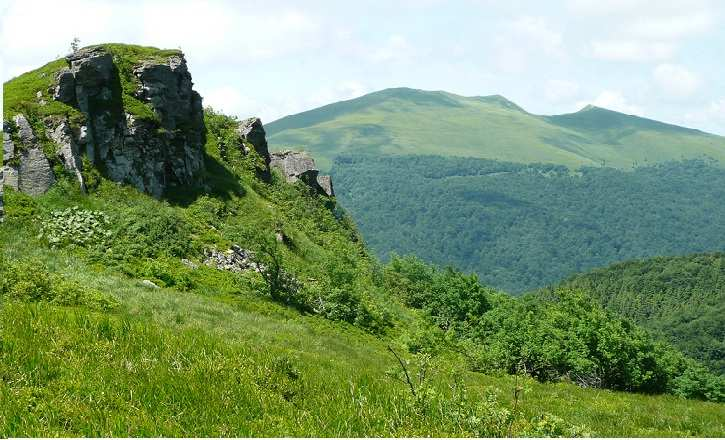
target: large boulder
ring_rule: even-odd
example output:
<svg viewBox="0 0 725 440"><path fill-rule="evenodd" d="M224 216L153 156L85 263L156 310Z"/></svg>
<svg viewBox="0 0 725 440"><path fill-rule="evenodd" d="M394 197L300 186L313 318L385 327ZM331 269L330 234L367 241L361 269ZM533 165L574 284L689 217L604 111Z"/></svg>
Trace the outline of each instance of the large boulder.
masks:
<svg viewBox="0 0 725 440"><path fill-rule="evenodd" d="M280 170L287 182L292 183L299 181L303 182L319 193L334 197L331 176L320 176L313 158L302 152L291 151L287 151L271 153L271 166Z"/></svg>

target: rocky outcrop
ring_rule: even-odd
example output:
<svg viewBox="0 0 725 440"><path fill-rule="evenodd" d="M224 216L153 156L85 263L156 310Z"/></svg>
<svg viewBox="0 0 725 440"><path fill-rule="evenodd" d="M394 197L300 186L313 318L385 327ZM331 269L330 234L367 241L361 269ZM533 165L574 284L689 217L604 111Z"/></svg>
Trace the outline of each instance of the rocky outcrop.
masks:
<svg viewBox="0 0 725 440"><path fill-rule="evenodd" d="M30 195L40 195L45 193L51 187L55 180L49 161L40 147L36 146L24 151L21 155L20 165L18 173L18 189L23 192Z"/></svg>
<svg viewBox="0 0 725 440"><path fill-rule="evenodd" d="M303 152L286 151L271 154L271 166L280 170L287 182L294 183L298 181L302 181L319 193L334 197L331 176L320 176L317 168L313 159Z"/></svg>
<svg viewBox="0 0 725 440"><path fill-rule="evenodd" d="M327 196L334 196L334 190L331 176L327 175L318 175L317 182Z"/></svg>
<svg viewBox="0 0 725 440"><path fill-rule="evenodd" d="M55 83L50 90L54 99L76 108L83 116L82 126L73 126L66 117L57 115L44 118L45 133L36 133L22 114L15 118L12 136L8 130L4 139L4 184L32 194L44 193L54 180L50 164L36 138L48 139L56 144L58 158L67 171L75 175L82 189L85 189L81 159L84 155L109 178L117 182L130 184L159 198L169 187L196 183L195 179L204 166L204 154L205 132L201 97L193 90L191 78L184 58L181 54L141 61L130 70L126 67L122 73L115 63L113 55L101 47L91 47L76 51L67 57L69 67L55 74ZM121 74L127 87L129 83L137 87L132 96L123 90ZM13 146L13 138L23 145Z"/></svg>
<svg viewBox="0 0 725 440"><path fill-rule="evenodd" d="M26 118L22 115L16 115L13 120L16 131L14 133L18 141L17 146L12 138L12 131L9 124L3 124L3 154L2 181L0 185L7 186L31 195L39 195L44 193L51 187L55 180L50 164L37 140L32 128Z"/></svg>
<svg viewBox="0 0 725 440"><path fill-rule="evenodd" d="M248 143L254 148L256 152L264 161L264 166L260 168L259 173L260 177L268 182L271 177L270 168L270 163L271 159L266 138L266 134L260 119L255 117L251 117L241 122L236 130L242 141L242 148L245 148L244 143ZM248 150L243 152L247 154Z"/></svg>
<svg viewBox="0 0 725 440"><path fill-rule="evenodd" d="M80 50L67 57L71 67L59 73L53 95L58 100L78 108L86 117L86 125L80 129L77 144L84 146L84 153L114 181L129 183L141 190L158 197L169 187L193 183L195 177L203 167L204 124L201 97L192 88L192 82L183 55L172 56L163 61L147 61L133 68L134 82L139 84L134 96L154 114L154 119L131 114L124 109L120 75L111 55L99 46Z"/></svg>
<svg viewBox="0 0 725 440"><path fill-rule="evenodd" d="M58 157L62 162L65 169L69 172L75 175L80 185L82 191L85 192L86 188L84 178L82 174L82 164L80 154L79 147L74 138L72 130L66 120L62 120L55 128L50 127L47 131L49 138L57 144L58 150Z"/></svg>

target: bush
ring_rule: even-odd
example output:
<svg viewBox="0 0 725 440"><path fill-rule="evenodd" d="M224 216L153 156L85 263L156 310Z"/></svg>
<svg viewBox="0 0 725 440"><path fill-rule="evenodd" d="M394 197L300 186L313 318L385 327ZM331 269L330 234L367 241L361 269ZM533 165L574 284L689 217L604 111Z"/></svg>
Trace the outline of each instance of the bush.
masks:
<svg viewBox="0 0 725 440"><path fill-rule="evenodd" d="M28 302L46 302L57 305L72 306L84 305L99 310L109 310L119 306L118 301L113 297L96 290L85 287L65 279L59 275L48 272L41 262L33 260L27 260L11 262L0 256L0 296L10 299Z"/></svg>
<svg viewBox="0 0 725 440"><path fill-rule="evenodd" d="M155 209L152 213L145 205L129 209L123 213L123 218L114 238L113 252L123 259L138 258L150 258L162 256L169 257L183 257L188 255L192 248L191 228L183 219L170 208Z"/></svg>
<svg viewBox="0 0 725 440"><path fill-rule="evenodd" d="M84 246L103 244L113 235L109 229L111 223L109 217L103 212L83 210L76 206L65 210L53 211L42 223L40 236L52 247L64 247L69 245Z"/></svg>

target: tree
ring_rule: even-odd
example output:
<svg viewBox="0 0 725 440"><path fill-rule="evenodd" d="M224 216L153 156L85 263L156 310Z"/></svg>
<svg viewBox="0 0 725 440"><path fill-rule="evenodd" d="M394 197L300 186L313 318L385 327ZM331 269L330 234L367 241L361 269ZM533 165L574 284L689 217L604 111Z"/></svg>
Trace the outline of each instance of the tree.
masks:
<svg viewBox="0 0 725 440"><path fill-rule="evenodd" d="M73 53L77 52L79 48L80 40L78 37L74 37L70 45L71 51Z"/></svg>

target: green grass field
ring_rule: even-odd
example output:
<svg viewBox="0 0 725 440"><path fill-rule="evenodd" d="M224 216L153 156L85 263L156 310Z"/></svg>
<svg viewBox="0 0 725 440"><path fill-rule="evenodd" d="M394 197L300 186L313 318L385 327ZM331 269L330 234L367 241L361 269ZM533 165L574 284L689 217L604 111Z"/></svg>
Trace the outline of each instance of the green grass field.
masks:
<svg viewBox="0 0 725 440"><path fill-rule="evenodd" d="M402 88L384 90L351 100L336 103L295 115L285 117L266 125L271 147L276 150L288 148L311 151L322 170L329 170L333 159L340 153L408 154L431 154L494 159L524 163L541 162L562 164L574 168L584 165L630 168L634 165L707 156L725 162L725 138L595 107L588 107L574 114L555 116L541 116L530 114L501 96L465 97L443 92L432 92Z"/></svg>
<svg viewBox="0 0 725 440"><path fill-rule="evenodd" d="M464 372L455 366L460 362L453 353L436 359L430 377L430 398L422 412L405 386L386 375L398 365L385 346L396 343L395 336L375 337L354 327L303 314L274 303L251 289L235 295L150 289L131 278L87 264L65 251L49 251L25 232L7 224L0 228L0 239L9 258L35 258L68 279L113 295L121 304L112 312L102 312L83 307L64 307L41 303L3 302L0 314L0 400L0 436L427 436L494 435L531 433L530 419L549 413L543 425L557 425L556 417L567 422L563 432L604 436L722 436L725 432L725 406L667 396L650 396L580 388L572 384L541 384L529 379ZM454 415L478 405L485 414L513 410L513 393L518 384L523 390L517 405L518 417L511 428L504 422L503 431L473 431L471 421ZM463 402L452 386L458 376L464 381L467 394ZM493 406L482 405L492 391L499 397Z"/></svg>

